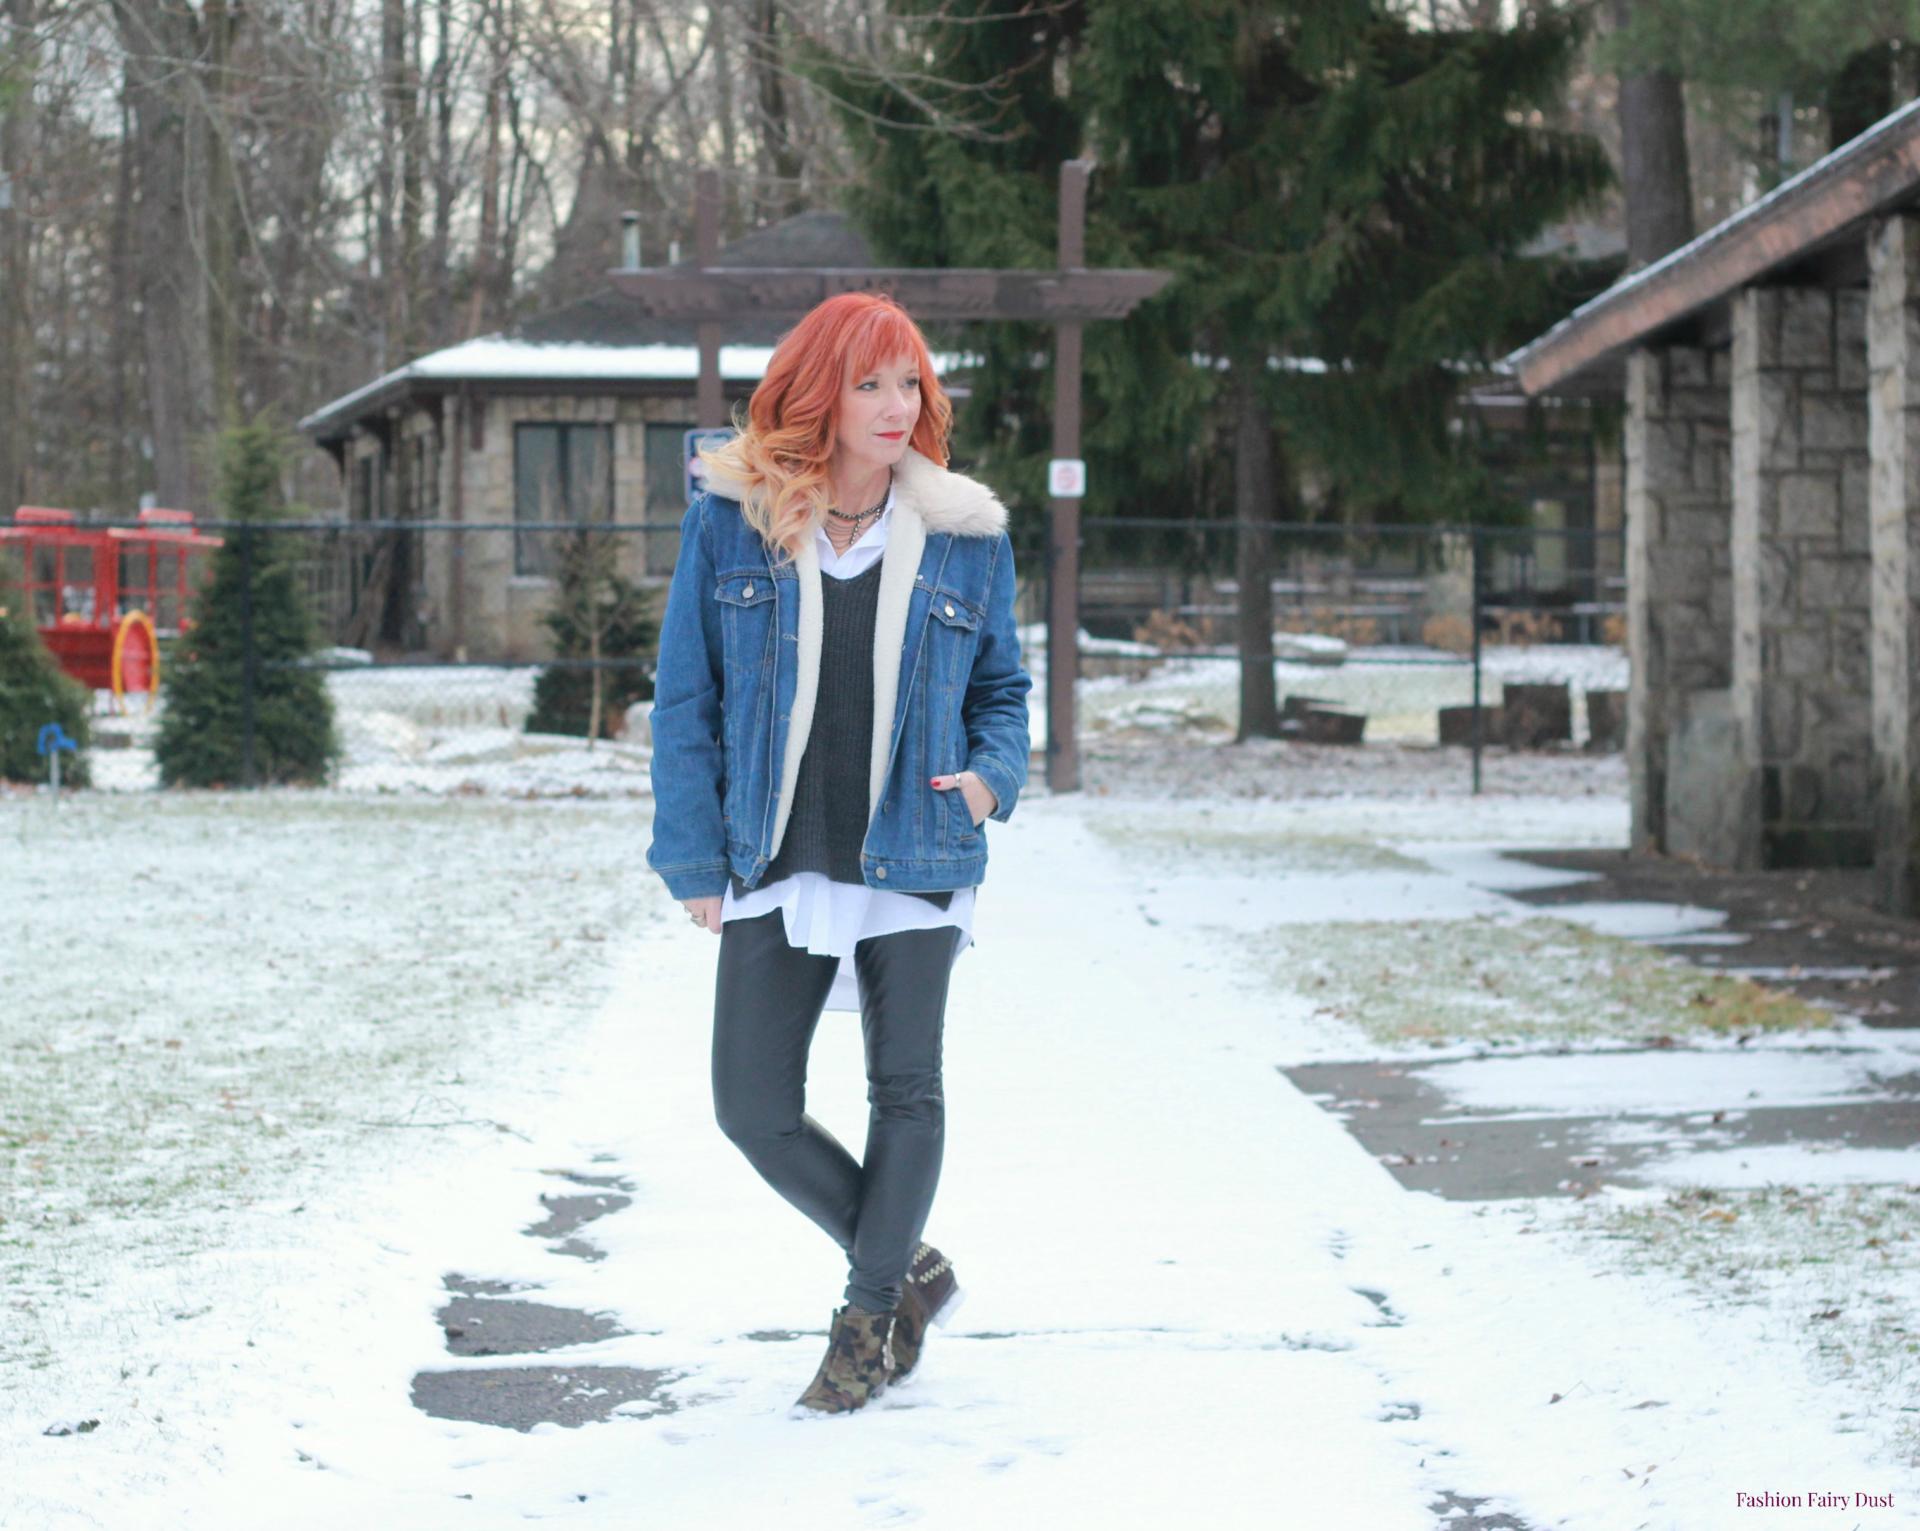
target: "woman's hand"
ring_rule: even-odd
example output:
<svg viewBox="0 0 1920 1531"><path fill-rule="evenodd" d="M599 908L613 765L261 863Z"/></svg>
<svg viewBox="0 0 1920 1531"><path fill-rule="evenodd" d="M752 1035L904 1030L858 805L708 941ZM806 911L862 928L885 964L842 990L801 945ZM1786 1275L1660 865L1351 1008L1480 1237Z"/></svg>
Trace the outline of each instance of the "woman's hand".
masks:
<svg viewBox="0 0 1920 1531"><path fill-rule="evenodd" d="M715 895L681 901L695 923L703 925L712 933L720 934L722 930L722 919L723 895Z"/></svg>
<svg viewBox="0 0 1920 1531"><path fill-rule="evenodd" d="M997 797L975 772L964 770L957 773L930 778L930 784L937 790L950 790L957 787L961 790L970 812L972 822L976 827L998 807Z"/></svg>

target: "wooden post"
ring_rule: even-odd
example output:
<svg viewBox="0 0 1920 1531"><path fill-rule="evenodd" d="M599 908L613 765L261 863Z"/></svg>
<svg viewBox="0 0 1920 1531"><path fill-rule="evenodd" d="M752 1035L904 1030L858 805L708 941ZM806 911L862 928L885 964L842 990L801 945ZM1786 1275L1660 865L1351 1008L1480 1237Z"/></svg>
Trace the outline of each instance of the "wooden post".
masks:
<svg viewBox="0 0 1920 1531"><path fill-rule="evenodd" d="M452 405L452 429L446 439L446 448L450 453L451 484L450 499L451 520L465 522L465 460L470 444L470 416L475 407L467 380L462 379ZM450 603L452 658L463 665L467 660L466 591L467 574L465 532L456 528L451 537L450 560Z"/></svg>
<svg viewBox="0 0 1920 1531"><path fill-rule="evenodd" d="M1080 789L1075 694L1078 666L1077 639L1079 592L1080 499L1076 497L1057 497L1050 500L1049 582L1047 782L1052 792ZM1080 457L1083 320L1063 318L1055 323L1056 350L1054 388L1053 457L1071 459ZM1062 163L1059 186L1058 265L1063 273L1082 271L1085 264L1084 230L1089 161L1071 160Z"/></svg>
<svg viewBox="0 0 1920 1531"><path fill-rule="evenodd" d="M720 265L718 177L711 169L696 173L696 257L690 265L663 269L613 268L610 283L653 317L696 324L700 353L696 416L702 429L728 426L719 367L720 336L750 317L796 319L833 294L852 291L887 291L920 321L980 323L1003 319L1053 325L1056 339L1053 454L1071 460L1081 456L1082 336L1086 322L1120 320L1168 284L1171 272L1127 269L1085 269L1085 212L1090 161L1064 161L1059 180L1058 269L757 267L744 269ZM1075 712L1081 509L1078 497L1051 499L1046 565L1048 587L1047 780L1054 791L1080 788Z"/></svg>
<svg viewBox="0 0 1920 1531"><path fill-rule="evenodd" d="M703 321L696 326L700 359L696 401L696 419L700 429L720 429L728 425L720 366L722 327L718 322ZM720 253L719 230L719 193L717 172L710 168L702 168L696 174L696 266L702 268L716 264Z"/></svg>

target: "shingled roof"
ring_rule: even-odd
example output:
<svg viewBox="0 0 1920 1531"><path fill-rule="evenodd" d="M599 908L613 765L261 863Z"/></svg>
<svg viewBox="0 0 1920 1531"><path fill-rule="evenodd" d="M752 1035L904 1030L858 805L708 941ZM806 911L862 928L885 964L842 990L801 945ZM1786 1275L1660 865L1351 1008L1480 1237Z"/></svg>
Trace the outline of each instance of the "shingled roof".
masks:
<svg viewBox="0 0 1920 1531"><path fill-rule="evenodd" d="M490 385L496 390L536 380L544 389L573 384L629 387L688 382L697 377L697 334L693 323L651 318L609 285L577 300L511 324L501 331L428 353L321 407L297 424L323 444L343 439L358 421L401 398L449 392L464 383ZM842 214L831 211L806 212L751 232L725 246L720 261L727 266L773 267L868 268L874 264L869 244ZM723 379L753 382L763 375L771 349L790 322L748 317L725 327L720 358Z"/></svg>
<svg viewBox="0 0 1920 1531"><path fill-rule="evenodd" d="M602 345L692 345L698 343L693 323L649 319L631 301L609 287L567 305L525 319L503 331L503 338L536 344L583 343ZM720 262L729 267L869 268L874 264L867 240L837 211L806 212L751 232L725 246ZM723 343L730 345L772 346L791 322L745 318L727 328ZM692 266L690 259L674 263L677 270Z"/></svg>
<svg viewBox="0 0 1920 1531"><path fill-rule="evenodd" d="M1687 326L1712 332L1725 330L1725 313L1734 291L1760 280L1793 280L1834 287L1865 284L1864 240L1872 218L1920 204L1920 100L1903 107L1685 245L1619 281L1506 359L1527 394L1621 391L1625 350Z"/></svg>

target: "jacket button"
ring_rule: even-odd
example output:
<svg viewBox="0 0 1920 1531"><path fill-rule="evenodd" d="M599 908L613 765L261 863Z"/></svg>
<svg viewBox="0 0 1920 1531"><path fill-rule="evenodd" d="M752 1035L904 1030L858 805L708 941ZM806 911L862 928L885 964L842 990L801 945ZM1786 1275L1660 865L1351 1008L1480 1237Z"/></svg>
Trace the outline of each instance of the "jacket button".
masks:
<svg viewBox="0 0 1920 1531"><path fill-rule="evenodd" d="M743 596L747 598L751 598L754 586L750 583L743 588Z"/></svg>
<svg viewBox="0 0 1920 1531"><path fill-rule="evenodd" d="M951 617L955 614L953 605L949 603L945 606L944 610L946 616Z"/></svg>
<svg viewBox="0 0 1920 1531"><path fill-rule="evenodd" d="M887 870L884 865L876 866L875 873L877 877L884 880L887 876Z"/></svg>

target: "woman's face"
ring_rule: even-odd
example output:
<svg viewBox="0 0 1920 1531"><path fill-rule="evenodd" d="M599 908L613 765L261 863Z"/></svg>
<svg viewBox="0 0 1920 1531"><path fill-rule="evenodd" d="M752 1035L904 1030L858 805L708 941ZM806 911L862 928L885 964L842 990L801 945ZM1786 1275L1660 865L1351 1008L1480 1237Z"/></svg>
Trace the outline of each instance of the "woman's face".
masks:
<svg viewBox="0 0 1920 1531"><path fill-rule="evenodd" d="M903 457L921 408L919 367L911 358L903 356L872 371L848 379L841 393L835 453L836 465L845 468L891 468Z"/></svg>

